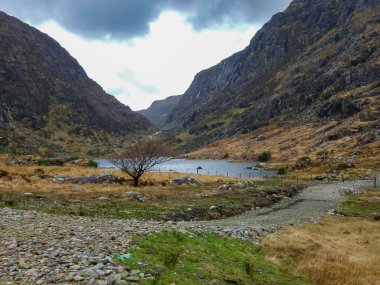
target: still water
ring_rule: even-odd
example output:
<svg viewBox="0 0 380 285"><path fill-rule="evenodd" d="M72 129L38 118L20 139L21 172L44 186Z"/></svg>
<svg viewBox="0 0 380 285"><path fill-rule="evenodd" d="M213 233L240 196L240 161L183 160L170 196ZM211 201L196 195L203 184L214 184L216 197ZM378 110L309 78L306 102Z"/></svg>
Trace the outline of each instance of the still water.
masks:
<svg viewBox="0 0 380 285"><path fill-rule="evenodd" d="M276 175L276 171L271 171L259 169L255 169L256 162L232 162L228 160L199 160L177 159L172 159L172 160L165 162L154 167L149 171L156 172L175 172L191 174L196 174L197 172L197 168L201 167L198 171L199 174L213 175L217 175L233 177L249 178L271 176ZM100 168L115 168L115 166L106 159L98 159L96 161Z"/></svg>

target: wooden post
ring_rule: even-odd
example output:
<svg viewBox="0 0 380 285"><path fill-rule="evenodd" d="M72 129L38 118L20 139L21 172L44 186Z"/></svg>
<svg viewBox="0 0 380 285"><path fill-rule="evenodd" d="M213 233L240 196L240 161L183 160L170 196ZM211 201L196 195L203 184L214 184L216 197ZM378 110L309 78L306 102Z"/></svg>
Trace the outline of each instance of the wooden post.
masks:
<svg viewBox="0 0 380 285"><path fill-rule="evenodd" d="M240 180L241 178L241 172L240 174Z"/></svg>

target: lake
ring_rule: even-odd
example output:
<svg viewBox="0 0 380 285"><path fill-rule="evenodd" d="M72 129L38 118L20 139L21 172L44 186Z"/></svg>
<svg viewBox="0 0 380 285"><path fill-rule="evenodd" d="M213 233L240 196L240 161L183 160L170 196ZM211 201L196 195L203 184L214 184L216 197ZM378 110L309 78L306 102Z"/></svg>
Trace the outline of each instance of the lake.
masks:
<svg viewBox="0 0 380 285"><path fill-rule="evenodd" d="M252 178L270 176L276 175L277 171L272 171L255 168L257 162L232 162L228 160L200 160L178 159L174 159L155 166L149 171L154 172L175 172L191 174L196 174L198 166L199 167L203 168L198 170L198 174L213 175L218 175L231 177ZM97 159L96 161L100 168L115 168L115 166L106 159Z"/></svg>

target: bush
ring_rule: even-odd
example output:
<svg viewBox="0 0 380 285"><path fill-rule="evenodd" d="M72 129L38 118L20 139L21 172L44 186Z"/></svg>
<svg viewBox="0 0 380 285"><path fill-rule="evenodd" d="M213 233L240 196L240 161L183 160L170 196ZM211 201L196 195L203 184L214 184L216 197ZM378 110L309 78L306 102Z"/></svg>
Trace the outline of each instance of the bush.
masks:
<svg viewBox="0 0 380 285"><path fill-rule="evenodd" d="M163 258L163 262L165 266L169 269L174 269L178 261L180 254L180 250L178 249L176 249L169 252L165 252Z"/></svg>
<svg viewBox="0 0 380 285"><path fill-rule="evenodd" d="M299 158L296 163L296 168L298 169L302 169L307 167L311 165L312 163L312 161L310 157L306 156Z"/></svg>
<svg viewBox="0 0 380 285"><path fill-rule="evenodd" d="M340 171L343 170L347 170L355 167L354 166L353 164L341 163L337 165L336 170Z"/></svg>
<svg viewBox="0 0 380 285"><path fill-rule="evenodd" d="M51 161L45 160L39 160L41 161L37 161L35 164L35 165L42 166L51 166L53 165Z"/></svg>
<svg viewBox="0 0 380 285"><path fill-rule="evenodd" d="M10 173L6 172L8 171L0 170L0 178L1 178L8 175Z"/></svg>
<svg viewBox="0 0 380 285"><path fill-rule="evenodd" d="M271 152L267 151L263 151L265 152L260 153L258 157L258 161L261 162L266 162L270 160L271 160Z"/></svg>
<svg viewBox="0 0 380 285"><path fill-rule="evenodd" d="M89 167L92 167L97 168L98 167L98 163L97 162L93 160L89 160L87 163L88 168Z"/></svg>

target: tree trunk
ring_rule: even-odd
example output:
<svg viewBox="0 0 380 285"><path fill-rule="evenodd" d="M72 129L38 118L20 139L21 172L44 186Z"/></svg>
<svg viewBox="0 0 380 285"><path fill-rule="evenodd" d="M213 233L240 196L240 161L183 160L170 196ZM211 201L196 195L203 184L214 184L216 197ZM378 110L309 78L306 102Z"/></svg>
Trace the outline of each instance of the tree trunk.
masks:
<svg viewBox="0 0 380 285"><path fill-rule="evenodd" d="M134 185L132 186L137 187L139 186L139 178L141 177L137 176L139 177L135 177L133 178L134 182Z"/></svg>

